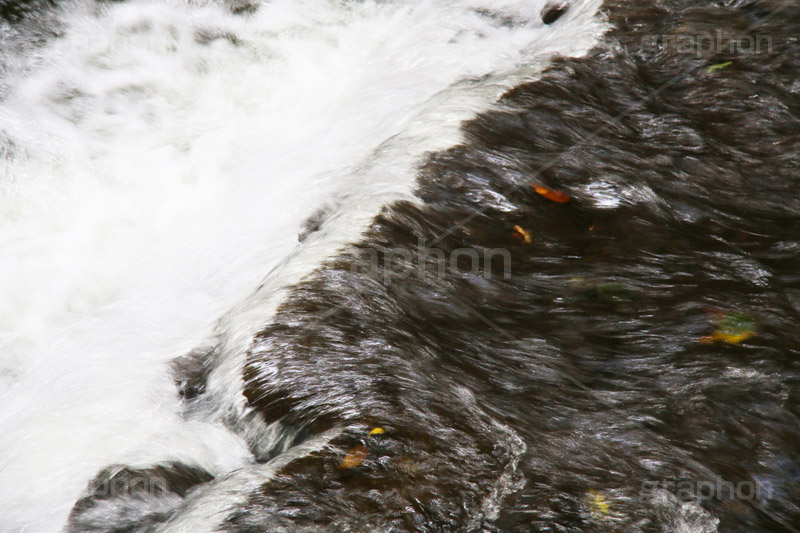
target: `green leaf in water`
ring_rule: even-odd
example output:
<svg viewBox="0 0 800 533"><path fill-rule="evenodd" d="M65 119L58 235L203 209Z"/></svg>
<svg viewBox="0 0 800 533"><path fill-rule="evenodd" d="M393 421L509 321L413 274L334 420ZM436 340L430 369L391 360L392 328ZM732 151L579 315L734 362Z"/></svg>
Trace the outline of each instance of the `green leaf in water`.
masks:
<svg viewBox="0 0 800 533"><path fill-rule="evenodd" d="M740 312L730 312L721 316L716 323L718 330L725 335L737 336L747 332L754 332L756 329L756 320L750 316Z"/></svg>
<svg viewBox="0 0 800 533"><path fill-rule="evenodd" d="M598 298L603 301L612 302L624 302L632 300L636 294L636 289L628 285L621 283L599 283L595 288Z"/></svg>
<svg viewBox="0 0 800 533"><path fill-rule="evenodd" d="M728 67L734 63L731 61L727 61L725 62L712 65L711 65L706 68L706 72L710 73L727 68Z"/></svg>

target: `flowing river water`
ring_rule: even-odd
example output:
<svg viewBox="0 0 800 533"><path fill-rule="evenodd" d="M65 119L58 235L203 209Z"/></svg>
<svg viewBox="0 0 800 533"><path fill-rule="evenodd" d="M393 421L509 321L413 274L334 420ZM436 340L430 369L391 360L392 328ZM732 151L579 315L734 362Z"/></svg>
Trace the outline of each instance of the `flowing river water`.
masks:
<svg viewBox="0 0 800 533"><path fill-rule="evenodd" d="M32 2L0 5L0 532L393 531L797 531L800 526L800 373L800 6L779 0L733 1L355 0Z"/></svg>

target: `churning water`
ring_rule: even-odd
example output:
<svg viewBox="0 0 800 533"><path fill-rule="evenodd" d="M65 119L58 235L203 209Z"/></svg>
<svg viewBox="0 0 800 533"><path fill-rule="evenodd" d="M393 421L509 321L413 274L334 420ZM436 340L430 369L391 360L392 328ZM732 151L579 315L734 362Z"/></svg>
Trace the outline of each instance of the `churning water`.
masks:
<svg viewBox="0 0 800 533"><path fill-rule="evenodd" d="M183 418L165 363L206 341L216 321L267 279L248 312L228 323L229 335L247 338L265 325L283 290L359 235L384 203L411 197L417 165L425 154L459 143L461 122L492 106L506 89L536 77L554 53L576 56L588 51L603 29L594 1L574 5L554 27L541 22L542 1L488 0L383 1L275 0L255 6L193 2L136 0L122 3L65 2L0 27L0 303L0 531L56 532L96 472L110 464L146 465L171 460L191 462L218 476L250 462L248 445L220 424ZM297 243L305 219L327 209L338 213L316 238Z"/></svg>

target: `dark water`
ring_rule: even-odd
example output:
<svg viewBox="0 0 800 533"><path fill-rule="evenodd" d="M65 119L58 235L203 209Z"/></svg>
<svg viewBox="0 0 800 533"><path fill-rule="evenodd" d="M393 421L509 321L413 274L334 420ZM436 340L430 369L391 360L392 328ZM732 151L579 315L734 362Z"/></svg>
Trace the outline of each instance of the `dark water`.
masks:
<svg viewBox="0 0 800 533"><path fill-rule="evenodd" d="M258 427L280 419L288 446L339 429L326 448L288 463L270 482L241 488L244 503L220 519L225 531L797 531L800 527L800 425L798 399L800 335L800 6L795 2L608 1L603 9L615 28L588 58L557 60L542 80L515 88L502 99L504 110L485 114L465 125L466 143L429 157L418 174L419 205L400 203L386 207L360 242L293 288L273 322L256 336L246 356L244 394L256 415L229 424L248 438L257 460L265 462L279 453L262 447ZM73 512L72 531L150 531L175 513L145 500L92 515L104 498L89 496ZM204 404L204 377L219 363L217 349L180 361L177 379L188 406ZM164 465L151 471L174 481L165 491L180 498L208 475L185 466ZM712 47L686 51L686 35L718 39ZM730 45L751 36L758 48Z"/></svg>

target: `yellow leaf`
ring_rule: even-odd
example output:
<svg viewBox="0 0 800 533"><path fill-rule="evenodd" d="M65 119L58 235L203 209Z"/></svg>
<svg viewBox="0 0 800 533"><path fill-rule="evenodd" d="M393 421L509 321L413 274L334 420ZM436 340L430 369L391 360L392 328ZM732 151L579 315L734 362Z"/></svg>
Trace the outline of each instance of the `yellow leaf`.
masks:
<svg viewBox="0 0 800 533"><path fill-rule="evenodd" d="M368 435L371 436L383 434L385 433L385 430L383 428L377 427L370 431Z"/></svg>
<svg viewBox="0 0 800 533"><path fill-rule="evenodd" d="M732 344L738 344L754 336L755 332L751 330L747 330L732 334L721 331L715 331L712 335L713 340L725 342Z"/></svg>
<svg viewBox="0 0 800 533"><path fill-rule="evenodd" d="M532 240L529 232L524 229L519 225L515 225L513 235L516 240L524 242L526 244L530 244Z"/></svg>
<svg viewBox="0 0 800 533"><path fill-rule="evenodd" d="M596 517L602 517L609 514L610 505L602 493L594 490L595 489L589 489L590 506L592 513Z"/></svg>

